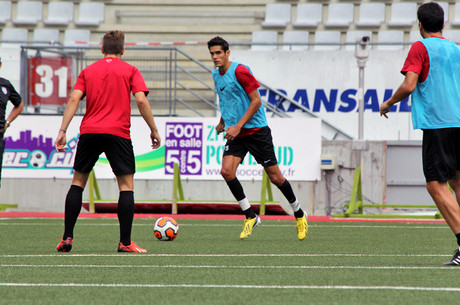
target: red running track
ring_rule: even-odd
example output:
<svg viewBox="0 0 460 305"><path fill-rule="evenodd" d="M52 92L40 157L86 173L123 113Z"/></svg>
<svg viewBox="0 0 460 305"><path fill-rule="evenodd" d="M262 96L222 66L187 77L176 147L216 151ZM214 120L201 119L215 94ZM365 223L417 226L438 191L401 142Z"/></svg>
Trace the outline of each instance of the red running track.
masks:
<svg viewBox="0 0 460 305"><path fill-rule="evenodd" d="M445 219L370 219L348 218L333 218L330 216L308 216L308 221L313 222L318 221L349 222L372 222L395 223L444 223ZM134 215L134 218L158 218L164 216L169 216L178 219L243 219L244 215L235 215L203 214L148 214L140 213ZM35 218L63 218L65 213L30 212L18 212L0 212L0 217ZM117 213L98 213L94 214L88 213L81 213L79 217L82 218L117 218ZM268 220L294 220L294 217L289 215L262 215L261 218Z"/></svg>

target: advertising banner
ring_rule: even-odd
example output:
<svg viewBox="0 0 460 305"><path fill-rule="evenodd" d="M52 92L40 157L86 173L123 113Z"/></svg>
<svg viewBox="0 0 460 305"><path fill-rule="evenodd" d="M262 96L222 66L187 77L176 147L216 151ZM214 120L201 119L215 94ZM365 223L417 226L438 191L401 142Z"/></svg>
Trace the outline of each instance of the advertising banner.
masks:
<svg viewBox="0 0 460 305"><path fill-rule="evenodd" d="M380 105L392 95L403 81L405 76L400 73L409 49L393 50L384 50L372 49L364 70L364 91L359 93L359 70L353 50L329 51L250 51L236 50L231 52L231 59L249 66L257 79L282 92L295 101L304 106L320 118L330 123L337 128L358 139L358 102L361 93L364 100L364 140L420 140L422 134L420 130L413 130L411 119L411 102L409 98L397 104L392 107L387 119L379 116ZM263 99L274 105L279 105L280 109L292 116L302 116L301 110L281 98L274 92L261 88L260 92Z"/></svg>
<svg viewBox="0 0 460 305"><path fill-rule="evenodd" d="M148 128L142 117L132 117L131 135L136 159L136 179L173 179L173 163L178 163L182 178L198 180L221 180L220 170L225 142L224 134L217 135L215 128L219 118L155 118L162 138L162 146L152 151ZM61 121L61 116L19 116L5 135L6 146L3 161L3 177L44 177L71 178L73 173L72 169L78 140L81 117L75 117L67 131L67 151L58 153L54 148L54 143ZM313 181L321 179L320 163L321 147L321 120L301 118L285 119L269 119L269 125L272 131L275 152L281 171L287 179L295 181ZM240 180L262 180L263 169L249 153L238 168L237 174ZM102 154L94 169L97 178L114 178L107 158Z"/></svg>

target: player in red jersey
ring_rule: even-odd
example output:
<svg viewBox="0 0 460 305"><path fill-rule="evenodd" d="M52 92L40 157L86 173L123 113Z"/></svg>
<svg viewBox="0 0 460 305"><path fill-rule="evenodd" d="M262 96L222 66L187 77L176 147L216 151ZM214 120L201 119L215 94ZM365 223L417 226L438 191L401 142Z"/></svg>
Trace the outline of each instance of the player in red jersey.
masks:
<svg viewBox="0 0 460 305"><path fill-rule="evenodd" d="M140 113L150 129L150 136L153 149L159 148L161 141L149 102L146 97L149 92L140 71L135 67L121 60L124 50L124 33L120 31L109 31L104 36L101 50L104 58L87 67L80 73L64 113L60 129L55 144L56 150L61 152L65 150L66 140L66 131L77 110L80 101L86 94L86 111L80 126L80 134L75 159L73 180L65 201L65 228L63 238L56 248L60 252L68 252L72 249L73 235L73 230L82 207L82 194L91 171L101 153L105 153L117 180L120 192L117 211L120 227L120 241L118 247L118 252L148 252L131 241L131 233L134 211L133 179L135 171L135 159L130 134L130 118L131 114L130 101L130 94L133 93Z"/></svg>

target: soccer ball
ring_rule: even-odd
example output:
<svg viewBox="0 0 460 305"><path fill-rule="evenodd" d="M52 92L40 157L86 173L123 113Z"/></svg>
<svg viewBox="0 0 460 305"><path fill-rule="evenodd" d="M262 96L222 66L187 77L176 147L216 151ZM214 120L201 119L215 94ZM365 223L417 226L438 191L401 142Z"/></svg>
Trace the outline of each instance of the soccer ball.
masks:
<svg viewBox="0 0 460 305"><path fill-rule="evenodd" d="M162 241L171 241L175 239L177 237L179 229L179 226L176 220L170 217L160 217L155 223L153 231L155 236L155 237Z"/></svg>

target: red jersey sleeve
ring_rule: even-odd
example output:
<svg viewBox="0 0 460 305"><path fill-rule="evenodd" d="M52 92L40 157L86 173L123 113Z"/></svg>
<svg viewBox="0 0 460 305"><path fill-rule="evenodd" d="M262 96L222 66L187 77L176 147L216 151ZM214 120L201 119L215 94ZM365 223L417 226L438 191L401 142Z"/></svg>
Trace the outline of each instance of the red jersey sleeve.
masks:
<svg viewBox="0 0 460 305"><path fill-rule="evenodd" d="M76 90L80 90L85 93L86 93L86 88L85 83L84 72L86 71L82 70L79 75L73 89Z"/></svg>
<svg viewBox="0 0 460 305"><path fill-rule="evenodd" d="M405 75L409 71L417 73L419 76L419 82L424 82L428 75L430 65L428 53L423 43L417 40L411 47L408 54L403 67L401 73Z"/></svg>
<svg viewBox="0 0 460 305"><path fill-rule="evenodd" d="M245 91L248 94L253 93L252 92L260 87L260 85L253 75L252 75L248 69L248 68L243 65L239 64L235 70L235 75L238 81Z"/></svg>
<svg viewBox="0 0 460 305"><path fill-rule="evenodd" d="M138 92L143 91L147 97L149 91L145 83L145 81L142 75L138 69L134 67L134 69L132 79L132 93L134 94Z"/></svg>

